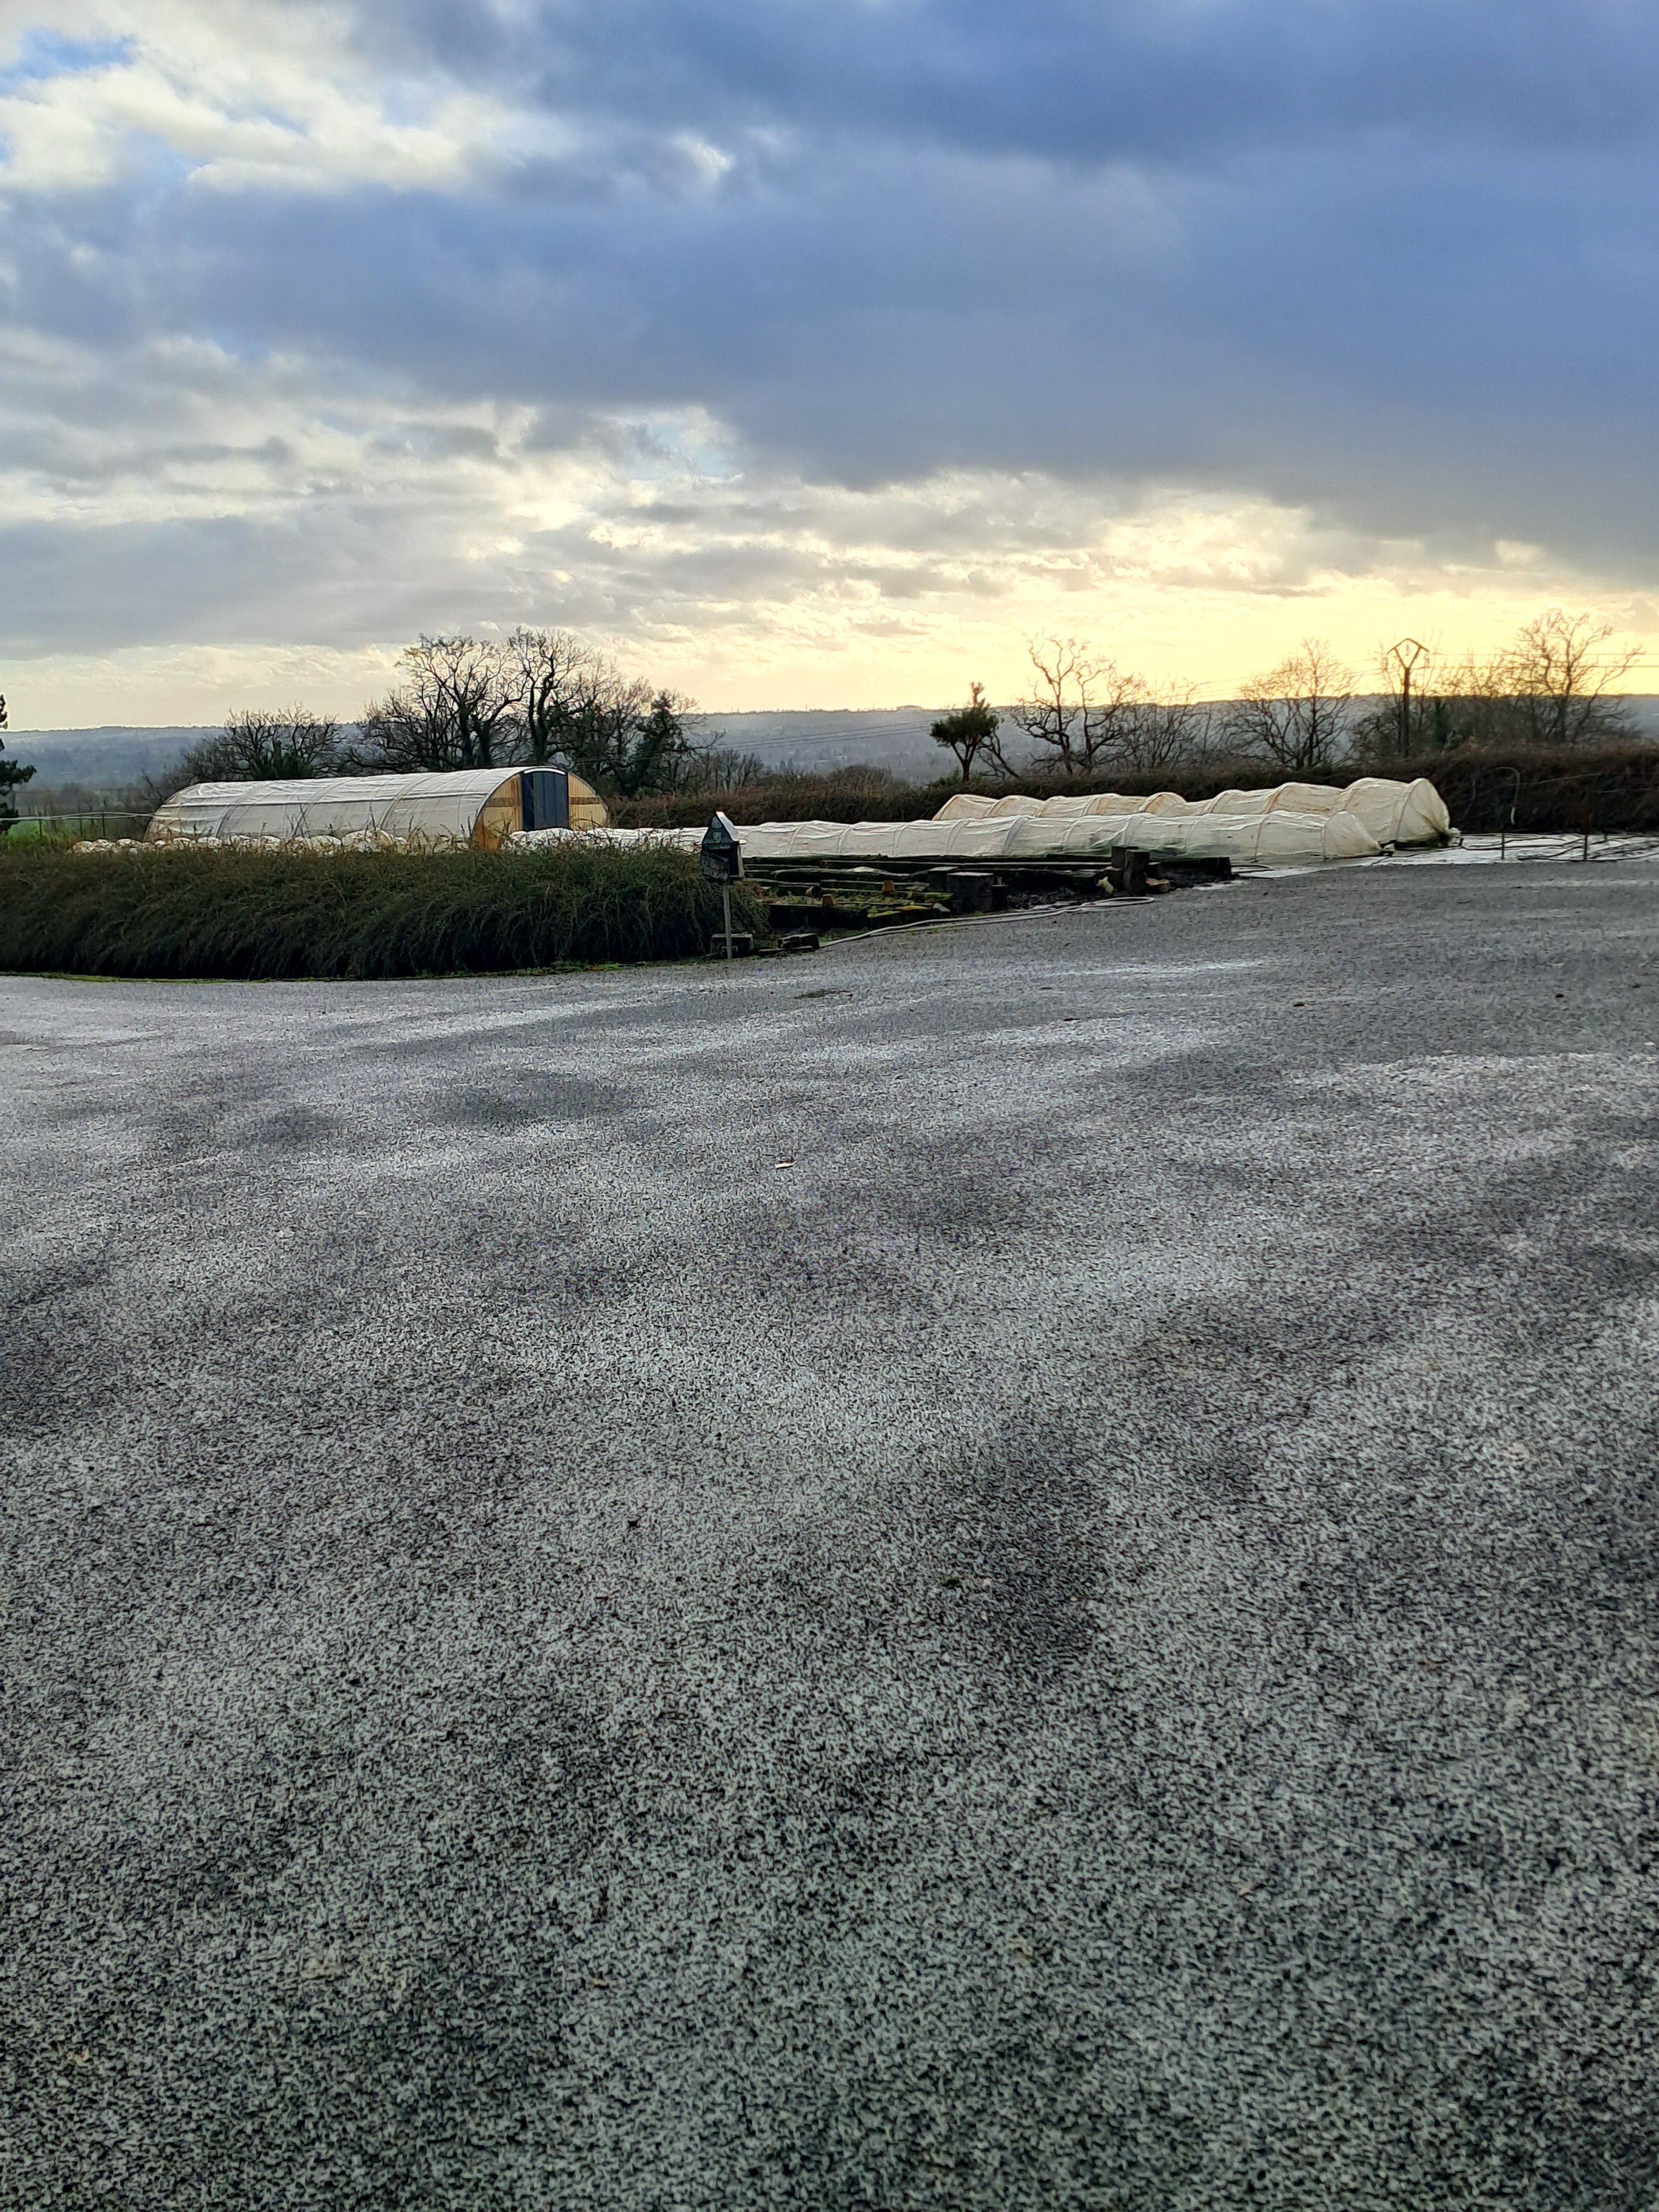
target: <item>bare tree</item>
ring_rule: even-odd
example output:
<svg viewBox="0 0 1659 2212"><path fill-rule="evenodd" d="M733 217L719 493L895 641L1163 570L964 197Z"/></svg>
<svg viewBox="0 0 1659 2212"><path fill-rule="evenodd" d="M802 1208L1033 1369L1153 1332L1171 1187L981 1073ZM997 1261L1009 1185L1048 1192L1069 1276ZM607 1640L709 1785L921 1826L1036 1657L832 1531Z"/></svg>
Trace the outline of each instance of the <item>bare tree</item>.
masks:
<svg viewBox="0 0 1659 2212"><path fill-rule="evenodd" d="M1227 734L1241 752L1261 757L1291 777L1311 778L1330 774L1348 736L1353 675L1323 640L1310 638L1278 665L1244 684L1227 718Z"/></svg>
<svg viewBox="0 0 1659 2212"><path fill-rule="evenodd" d="M1521 710L1532 742L1568 747L1631 733L1629 710L1608 694L1641 658L1640 647L1613 652L1603 650L1614 634L1613 626L1586 612L1571 616L1555 607L1522 627L1502 664L1506 687Z"/></svg>
<svg viewBox="0 0 1659 2212"><path fill-rule="evenodd" d="M683 791L717 793L735 791L771 781L775 772L758 756L725 745L717 739L698 749L687 763L683 780L676 787Z"/></svg>
<svg viewBox="0 0 1659 2212"><path fill-rule="evenodd" d="M1071 777L1095 774L1119 754L1152 700L1142 678L1121 670L1110 658L1096 656L1075 637L1030 643L1029 652L1036 678L1030 696L1011 709L1012 719L1038 750L1038 758Z"/></svg>
<svg viewBox="0 0 1659 2212"><path fill-rule="evenodd" d="M595 653L583 662L571 698L560 750L565 763L598 790L629 795L641 787L632 772L635 750L640 728L653 711L653 690L646 680L627 677L611 661Z"/></svg>
<svg viewBox="0 0 1659 2212"><path fill-rule="evenodd" d="M1460 661L1441 668L1425 687L1420 678L1412 695L1411 750L1462 745L1506 748L1520 745L1568 747L1629 739L1637 732L1631 710L1613 688L1640 661L1640 647L1605 651L1614 630L1591 615L1551 609L1523 626L1509 646L1483 659L1467 650ZM1362 734L1375 736L1377 716L1362 726ZM1398 696L1388 703L1399 714Z"/></svg>
<svg viewBox="0 0 1659 2212"><path fill-rule="evenodd" d="M1431 746L1509 744L1526 741L1528 721L1524 712L1518 711L1510 692L1511 676L1506 652L1480 659L1467 649L1460 661L1443 669L1431 699L1423 702L1429 718L1428 732Z"/></svg>
<svg viewBox="0 0 1659 2212"><path fill-rule="evenodd" d="M996 738L1001 719L987 702L983 685L976 681L970 683L970 698L968 705L933 721L929 727L933 739L952 752L959 764L964 785L971 776L975 760L988 752L997 758Z"/></svg>
<svg viewBox="0 0 1659 2212"><path fill-rule="evenodd" d="M513 661L526 759L539 764L562 756L582 699L587 695L599 660L592 649L562 629L531 629L521 626L514 632L507 645Z"/></svg>
<svg viewBox="0 0 1659 2212"><path fill-rule="evenodd" d="M434 709L434 702L422 699L411 686L392 690L382 700L370 702L362 711L347 751L347 766L352 772L367 774L452 770L459 765L451 744L448 716Z"/></svg>
<svg viewBox="0 0 1659 2212"><path fill-rule="evenodd" d="M1028 647L1036 678L1030 695L1015 704L1010 717L1037 750L1037 757L1060 768L1067 777L1082 773L1088 753L1087 714L1100 665L1075 638L1054 639L1043 645L1031 640Z"/></svg>
<svg viewBox="0 0 1659 2212"><path fill-rule="evenodd" d="M579 660L564 707L556 752L567 765L603 793L631 798L649 793L702 787L717 748L699 739L694 702L681 694L653 686L642 678L630 678L605 657L590 653Z"/></svg>
<svg viewBox="0 0 1659 2212"><path fill-rule="evenodd" d="M714 748L698 735L692 702L620 670L614 663L566 631L520 628L499 646L463 636L424 636L402 655L404 682L364 711L350 754L350 765L367 770L453 769L557 761L606 793L631 797L645 791L677 789L705 775Z"/></svg>
<svg viewBox="0 0 1659 2212"><path fill-rule="evenodd" d="M382 701L370 704L360 720L352 764L373 770L451 770L509 765L520 753L519 695L515 659L497 645L458 635L422 636L402 655L405 680Z"/></svg>
<svg viewBox="0 0 1659 2212"><path fill-rule="evenodd" d="M1141 694L1120 719L1110 766L1141 779L1178 769L1196 770L1206 765L1213 752L1213 710L1195 700L1189 686L1160 698L1141 686Z"/></svg>
<svg viewBox="0 0 1659 2212"><path fill-rule="evenodd" d="M228 716L222 732L186 751L179 767L177 788L192 781L311 779L332 773L341 763L339 729L335 719L297 704L280 710L239 709Z"/></svg>

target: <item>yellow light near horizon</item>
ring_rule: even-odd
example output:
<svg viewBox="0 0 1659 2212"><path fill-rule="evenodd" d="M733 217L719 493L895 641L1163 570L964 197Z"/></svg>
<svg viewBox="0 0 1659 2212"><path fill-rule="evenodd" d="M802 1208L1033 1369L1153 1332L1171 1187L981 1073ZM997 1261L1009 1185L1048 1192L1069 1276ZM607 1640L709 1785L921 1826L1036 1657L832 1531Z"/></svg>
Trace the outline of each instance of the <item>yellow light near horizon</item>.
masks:
<svg viewBox="0 0 1659 2212"><path fill-rule="evenodd" d="M1376 689L1378 653L1401 635L1423 638L1450 658L1491 653L1548 605L1590 609L1633 645L1659 632L1659 596L1595 593L1569 575L1491 570L1402 585L1373 576L1322 576L1291 592L1113 577L1061 592L1028 575L994 596L948 586L910 599L824 590L703 609L699 623L648 621L593 636L626 665L692 696L710 713L809 708L867 709L953 704L979 679L994 702L1017 698L1028 687L1028 639L1073 635L1164 692L1190 687L1199 697L1230 697L1249 675L1270 668L1310 635L1324 639L1352 668L1358 690ZM348 720L395 680L400 639L360 648L255 641L9 659L3 674L15 729L216 724L234 708L282 705L298 698ZM1658 660L1646 654L1620 686L1628 692L1659 691Z"/></svg>

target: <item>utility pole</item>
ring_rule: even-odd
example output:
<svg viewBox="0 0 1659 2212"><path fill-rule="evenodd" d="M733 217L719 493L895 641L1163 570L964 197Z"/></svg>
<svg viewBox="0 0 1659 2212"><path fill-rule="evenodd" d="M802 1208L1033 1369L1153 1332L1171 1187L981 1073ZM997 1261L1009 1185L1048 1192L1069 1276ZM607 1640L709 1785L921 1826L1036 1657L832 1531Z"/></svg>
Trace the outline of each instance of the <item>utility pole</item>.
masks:
<svg viewBox="0 0 1659 2212"><path fill-rule="evenodd" d="M1411 697L1413 671L1420 661L1429 656L1431 649L1420 641L1407 636L1389 647L1385 658L1395 661L1400 669L1401 684L1398 749L1401 758L1407 757L1411 750Z"/></svg>

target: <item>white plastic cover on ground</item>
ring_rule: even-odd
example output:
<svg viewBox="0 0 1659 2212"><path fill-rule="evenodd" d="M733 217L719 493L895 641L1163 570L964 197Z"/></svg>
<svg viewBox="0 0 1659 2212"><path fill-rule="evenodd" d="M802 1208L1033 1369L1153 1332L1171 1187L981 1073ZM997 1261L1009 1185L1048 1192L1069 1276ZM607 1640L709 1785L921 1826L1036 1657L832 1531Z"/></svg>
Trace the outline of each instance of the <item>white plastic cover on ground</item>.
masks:
<svg viewBox="0 0 1659 2212"><path fill-rule="evenodd" d="M1430 780L1421 777L1408 784L1388 778L1363 778L1350 785L1342 795L1343 806L1362 821L1380 844L1410 846L1437 844L1445 841L1451 828L1449 811L1439 793Z"/></svg>
<svg viewBox="0 0 1659 2212"><path fill-rule="evenodd" d="M158 810L147 833L152 839L292 842L309 838L366 836L395 842L468 842L483 811L499 792L509 798L519 771L495 769L446 773L197 784L178 793Z"/></svg>
<svg viewBox="0 0 1659 2212"><path fill-rule="evenodd" d="M1340 811L1318 817L1277 811L1246 817L1139 814L1122 817L1085 817L1067 822L1021 821L1005 851L1008 859L1103 856L1115 849L1136 849L1186 859L1227 859L1237 865L1283 865L1300 860L1306 864L1376 855L1380 847L1355 817Z"/></svg>
<svg viewBox="0 0 1659 2212"><path fill-rule="evenodd" d="M1293 781L1260 790L1228 789L1205 801L1193 802L1169 791L1137 798L1115 793L1054 796L1041 801L1022 794L996 801L967 792L953 795L933 818L939 822L1015 817L1053 823L1096 817L1112 819L1145 814L1158 819L1243 819L1276 815L1312 818L1345 813L1356 818L1376 844L1417 845L1443 842L1451 829L1448 810L1432 783L1423 778L1411 782L1368 776L1341 787Z"/></svg>
<svg viewBox="0 0 1659 2212"><path fill-rule="evenodd" d="M1248 855L1249 861L1261 866L1296 864L1310 847L1312 834L1317 836L1321 860L1330 861L1375 857L1382 848L1358 817L1341 808L1322 817L1274 811L1258 819L1255 841ZM1194 843L1200 834L1194 824Z"/></svg>
<svg viewBox="0 0 1659 2212"><path fill-rule="evenodd" d="M1626 862L1659 866L1659 836L1643 832L1605 833L1585 841L1582 834L1508 832L1468 835L1457 842L1439 848L1407 849L1386 857L1379 865L1405 867L1531 863L1591 865Z"/></svg>
<svg viewBox="0 0 1659 2212"><path fill-rule="evenodd" d="M776 823L738 827L744 862L939 859L969 864L1047 858L1105 860L1115 850L1136 849L1180 858L1225 858L1240 866L1307 865L1374 856L1380 848L1356 817L1340 810L1322 816L1298 815L1281 811L1251 817L1160 816L1146 813L1054 817L1028 814L898 823ZM672 831L610 830L592 834L593 841L621 846L670 844L693 850L702 842L702 830ZM540 830L513 837L514 848L556 843L576 833Z"/></svg>
<svg viewBox="0 0 1659 2212"><path fill-rule="evenodd" d="M1344 793L1338 787L1291 782L1265 789L1228 789L1198 805L1197 810L1211 816L1250 816L1280 811L1305 814L1321 814L1337 811L1344 805Z"/></svg>
<svg viewBox="0 0 1659 2212"><path fill-rule="evenodd" d="M993 860L1009 854L1015 835L1024 827L1024 817L1010 816L978 821L842 823L823 822L787 823L739 826L738 835L744 861L928 858Z"/></svg>
<svg viewBox="0 0 1659 2212"><path fill-rule="evenodd" d="M1207 802L1190 803L1176 793L1061 795L1042 801L1023 794L996 802L975 793L956 793L930 821L906 823L781 823L744 826L738 834L750 860L1037 859L1047 855L1085 857L1121 846L1190 858L1226 858L1241 866L1288 866L1372 856L1384 845L1415 846L1440 844L1450 832L1448 810L1431 782L1364 777L1343 788L1292 781L1263 790L1226 790ZM696 847L703 832L696 829L678 832L602 832L618 840L652 839ZM554 842L565 833L539 832L515 842Z"/></svg>
<svg viewBox="0 0 1659 2212"><path fill-rule="evenodd" d="M1008 815L1041 815L1046 818L1070 818L1088 815L1124 815L1148 811L1154 805L1154 798L1107 793L1079 796L1055 795L1042 801L1022 794L999 802L977 793L955 793L935 814L934 820L997 818ZM1177 808L1187 805L1174 794L1158 794L1153 796L1174 801Z"/></svg>
<svg viewBox="0 0 1659 2212"><path fill-rule="evenodd" d="M977 793L956 793L931 821L842 823L817 821L747 825L738 830L744 854L749 861L937 859L970 862L1103 857L1124 848L1189 859L1226 859L1241 866L1285 866L1373 857L1386 845L1435 845L1449 834L1449 814L1432 783L1364 777L1344 788L1294 781L1258 791L1229 790L1197 805L1167 791L1139 798L1115 793L1058 796L1042 801L1021 793L994 802ZM696 847L703 833L695 829L677 832L601 832L617 842L654 841ZM564 832L538 832L514 842L555 842Z"/></svg>

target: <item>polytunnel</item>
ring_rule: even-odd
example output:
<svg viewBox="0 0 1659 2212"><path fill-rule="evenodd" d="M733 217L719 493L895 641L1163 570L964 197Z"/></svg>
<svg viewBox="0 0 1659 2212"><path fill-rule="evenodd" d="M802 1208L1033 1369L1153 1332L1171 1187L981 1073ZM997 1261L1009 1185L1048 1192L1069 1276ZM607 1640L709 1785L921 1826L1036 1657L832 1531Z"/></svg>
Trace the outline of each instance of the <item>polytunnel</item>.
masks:
<svg viewBox="0 0 1659 2212"><path fill-rule="evenodd" d="M1324 861L1376 857L1380 847L1355 817L1340 810L1317 817L1279 812L1239 818L1173 818L1143 812L1129 816L1041 818L1022 814L977 819L845 823L811 820L737 826L744 864L763 866L781 862L865 863L937 860L974 863L1105 860L1118 852L1134 849L1169 860L1227 860L1237 866L1308 866ZM618 848L674 846L694 851L702 841L702 829L605 830L599 838ZM564 833L542 832L513 839L514 848L557 842Z"/></svg>
<svg viewBox="0 0 1659 2212"><path fill-rule="evenodd" d="M1110 793L1041 799L1018 793L996 802L975 793L957 793L930 819L901 822L785 822L739 826L738 836L746 863L925 860L1027 862L1085 860L1132 849L1172 860L1227 861L1244 867L1295 866L1376 857L1385 846L1442 843L1452 834L1445 805L1431 783L1364 777L1343 788L1292 782L1260 791L1227 791L1198 804L1171 792L1135 796ZM606 831L609 842L697 845L702 830ZM552 842L558 832L542 832L514 843Z"/></svg>
<svg viewBox="0 0 1659 2212"><path fill-rule="evenodd" d="M1241 866L1292 865L1376 856L1380 848L1357 818L1340 810L1320 817L1279 814L1235 820L1159 817L1146 812L1126 816L1048 818L1014 814L993 819L855 823L818 822L768 823L738 829L744 862L946 859L978 861L1103 859L1127 848L1173 858L1228 860Z"/></svg>
<svg viewBox="0 0 1659 2212"><path fill-rule="evenodd" d="M1430 781L1364 777L1341 787L1292 781L1267 788L1224 790L1210 799L1194 802L1170 791L1136 796L1109 792L1079 796L1059 795L1042 799L1018 793L997 800L970 793L956 793L938 811L937 822L990 821L1017 817L1048 824L1084 819L1151 816L1162 823L1203 819L1231 822L1276 815L1309 823L1340 814L1352 818L1376 847L1443 843L1450 833L1449 812ZM1183 831L1177 842L1195 852L1191 832ZM1224 840L1215 847L1218 856L1229 848ZM1336 842L1352 842L1339 831Z"/></svg>
<svg viewBox="0 0 1659 2212"><path fill-rule="evenodd" d="M600 829L608 818L604 803L584 780L559 768L499 769L195 784L179 791L156 811L147 835L158 842L301 843L319 840L413 846L462 844L493 848L525 831Z"/></svg>

